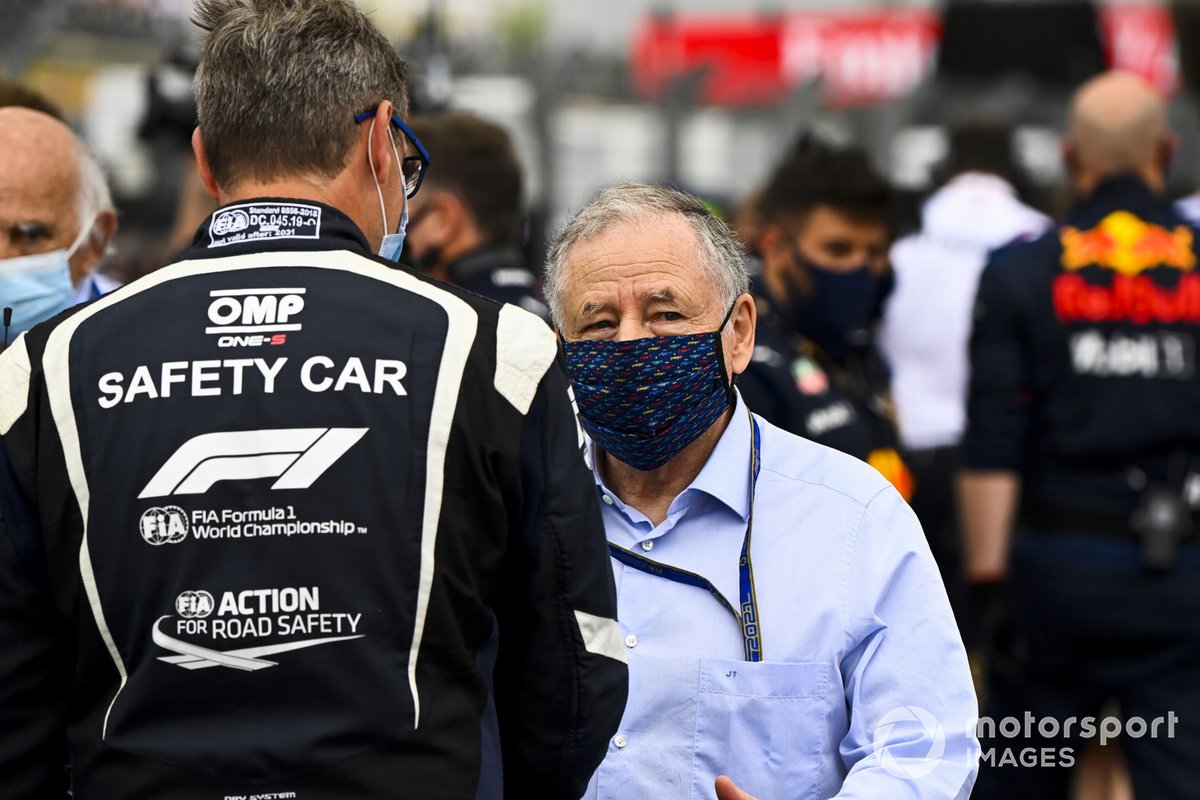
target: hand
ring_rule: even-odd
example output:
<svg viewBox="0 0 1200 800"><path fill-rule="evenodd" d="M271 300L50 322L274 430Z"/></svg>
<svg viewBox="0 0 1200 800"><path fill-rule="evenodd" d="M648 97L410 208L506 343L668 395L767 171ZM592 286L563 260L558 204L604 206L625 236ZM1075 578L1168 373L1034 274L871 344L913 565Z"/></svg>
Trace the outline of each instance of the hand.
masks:
<svg viewBox="0 0 1200 800"><path fill-rule="evenodd" d="M729 777L722 775L717 778L715 784L717 800L758 800L740 789Z"/></svg>

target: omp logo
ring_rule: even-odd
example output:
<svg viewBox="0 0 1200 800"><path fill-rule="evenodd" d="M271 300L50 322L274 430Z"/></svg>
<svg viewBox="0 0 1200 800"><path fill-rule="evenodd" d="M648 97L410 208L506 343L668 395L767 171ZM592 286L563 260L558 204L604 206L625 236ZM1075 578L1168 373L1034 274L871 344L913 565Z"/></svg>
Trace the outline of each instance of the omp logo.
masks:
<svg viewBox="0 0 1200 800"><path fill-rule="evenodd" d="M214 598L211 593L201 590L189 590L181 593L177 598L175 605L177 613L182 617L188 619L207 618L215 608Z"/></svg>
<svg viewBox="0 0 1200 800"><path fill-rule="evenodd" d="M213 299L208 308L208 318L213 324L205 329L207 334L253 333L258 334L301 330L301 324L288 321L304 308L304 288L259 288L253 289L214 290L209 293Z"/></svg>
<svg viewBox="0 0 1200 800"><path fill-rule="evenodd" d="M211 230L214 235L222 236L248 229L250 225L250 217L246 211L238 209L223 212L217 215L212 222Z"/></svg>
<svg viewBox="0 0 1200 800"><path fill-rule="evenodd" d="M292 428L284 429L219 432L199 435L187 441L172 454L139 494L140 499L173 495L202 494L219 481L277 478L271 489L306 489L368 432L366 428Z"/></svg>
<svg viewBox="0 0 1200 800"><path fill-rule="evenodd" d="M189 522L183 509L177 506L167 506L165 507L153 507L146 510L141 517L139 523L140 532L144 540L152 545L175 544L182 542L186 539L189 529Z"/></svg>

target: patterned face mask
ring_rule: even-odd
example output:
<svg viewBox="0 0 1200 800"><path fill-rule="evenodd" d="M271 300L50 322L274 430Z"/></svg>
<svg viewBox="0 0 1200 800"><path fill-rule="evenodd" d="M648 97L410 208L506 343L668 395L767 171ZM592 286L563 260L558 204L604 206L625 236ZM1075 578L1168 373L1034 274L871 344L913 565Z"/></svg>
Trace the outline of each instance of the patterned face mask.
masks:
<svg viewBox="0 0 1200 800"><path fill-rule="evenodd" d="M623 341L601 340L565 342L564 351L579 408L582 426L593 440L611 456L639 470L650 471L668 462L711 427L732 403L733 391L725 370L720 333L732 313L733 306L716 332L685 335L653 337Z"/></svg>

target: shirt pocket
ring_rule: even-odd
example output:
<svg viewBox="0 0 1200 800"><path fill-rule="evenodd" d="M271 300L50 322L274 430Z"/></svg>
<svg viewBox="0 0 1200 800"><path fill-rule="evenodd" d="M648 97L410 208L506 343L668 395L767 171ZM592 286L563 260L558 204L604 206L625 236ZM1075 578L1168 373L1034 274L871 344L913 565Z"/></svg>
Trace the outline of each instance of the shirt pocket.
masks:
<svg viewBox="0 0 1200 800"><path fill-rule="evenodd" d="M692 799L711 800L715 797L714 782L717 775L728 774L749 794L763 798L817 798L825 743L825 707L828 701L829 665L820 662L778 663L701 659L692 776Z"/></svg>

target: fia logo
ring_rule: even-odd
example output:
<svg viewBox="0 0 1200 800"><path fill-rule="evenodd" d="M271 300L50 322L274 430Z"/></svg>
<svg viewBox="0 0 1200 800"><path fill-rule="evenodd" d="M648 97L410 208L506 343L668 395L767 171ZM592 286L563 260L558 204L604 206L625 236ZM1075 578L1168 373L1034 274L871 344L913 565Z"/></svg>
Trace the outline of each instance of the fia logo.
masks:
<svg viewBox="0 0 1200 800"><path fill-rule="evenodd" d="M179 615L186 619L206 618L215 610L215 602L211 593L203 590L188 590L181 593L177 598L175 605L176 610Z"/></svg>
<svg viewBox="0 0 1200 800"><path fill-rule="evenodd" d="M185 512L179 506L167 506L165 507L152 507L146 510L141 517L139 523L140 532L144 540L152 545L175 544L183 542L187 537L189 530L189 523Z"/></svg>
<svg viewBox="0 0 1200 800"><path fill-rule="evenodd" d="M250 225L250 217L246 211L239 209L233 209L220 213L213 221L211 229L213 235L222 236L248 229Z"/></svg>

